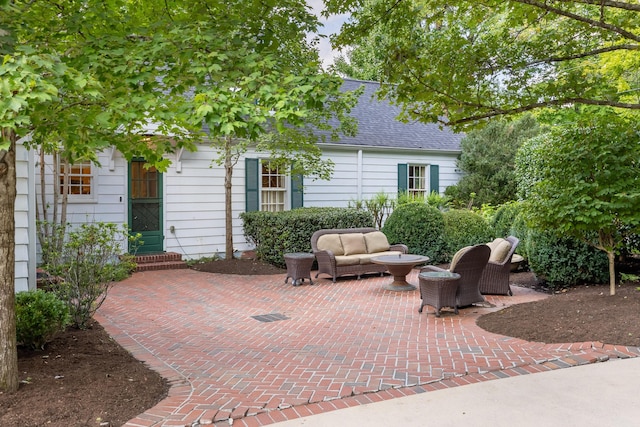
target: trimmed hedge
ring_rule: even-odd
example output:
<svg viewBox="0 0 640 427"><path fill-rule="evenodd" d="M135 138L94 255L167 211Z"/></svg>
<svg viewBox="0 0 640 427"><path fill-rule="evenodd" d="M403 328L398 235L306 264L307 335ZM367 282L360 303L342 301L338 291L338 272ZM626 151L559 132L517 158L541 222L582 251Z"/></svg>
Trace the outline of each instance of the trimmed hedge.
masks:
<svg viewBox="0 0 640 427"><path fill-rule="evenodd" d="M443 212L444 225L444 237L446 244L445 258L449 261L457 251L463 247L490 242L494 237L493 229L481 215L470 210L464 209L455 209Z"/></svg>
<svg viewBox="0 0 640 427"><path fill-rule="evenodd" d="M373 227L373 216L367 211L350 208L319 208L302 208L279 212L268 212L258 211L241 213L239 217L243 220L244 234L248 241L256 245L256 254L259 259L279 267L285 267L284 254L291 252L311 252L311 237L314 232L321 229L367 227Z"/></svg>
<svg viewBox="0 0 640 427"><path fill-rule="evenodd" d="M436 208L421 202L413 202L398 206L388 218L382 230L391 244L402 243L408 246L409 253L428 256L431 263L446 262L445 250L444 229L445 225L442 213Z"/></svg>

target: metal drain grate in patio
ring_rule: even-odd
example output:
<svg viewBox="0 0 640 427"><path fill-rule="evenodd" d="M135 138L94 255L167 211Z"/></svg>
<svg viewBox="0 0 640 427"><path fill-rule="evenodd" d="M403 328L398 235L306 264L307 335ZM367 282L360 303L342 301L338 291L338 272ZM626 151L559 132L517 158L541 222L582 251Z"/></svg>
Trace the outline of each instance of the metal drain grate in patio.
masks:
<svg viewBox="0 0 640 427"><path fill-rule="evenodd" d="M270 322L282 320L288 320L289 318L282 314L278 313L270 313L272 314L267 314L252 316L251 317L261 322Z"/></svg>

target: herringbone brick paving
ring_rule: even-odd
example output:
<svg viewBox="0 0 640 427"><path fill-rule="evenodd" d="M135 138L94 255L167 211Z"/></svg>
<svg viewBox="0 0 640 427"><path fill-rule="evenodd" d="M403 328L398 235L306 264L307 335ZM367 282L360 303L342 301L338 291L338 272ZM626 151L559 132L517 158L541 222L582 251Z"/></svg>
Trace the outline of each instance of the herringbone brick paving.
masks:
<svg viewBox="0 0 640 427"><path fill-rule="evenodd" d="M459 316L445 310L441 318L435 318L432 306L419 315L420 291L398 292L384 290L383 286L391 277L368 276L359 280L344 278L335 283L326 279L296 287L284 283L284 275L260 276L223 275L184 270L140 272L113 287L96 317L113 338L140 360L169 380L172 386L168 398L129 422L126 426L197 426L209 424L228 425L231 417L234 425L259 426L336 409L477 382L607 360L611 357L635 357L639 350L593 343L541 344L489 333L476 326L476 318L507 305L542 299L546 296L526 288L513 287L514 297L487 296L488 306L461 309ZM277 313L283 320L264 322L252 317ZM417 273L415 269L409 276L409 282L417 283Z"/></svg>

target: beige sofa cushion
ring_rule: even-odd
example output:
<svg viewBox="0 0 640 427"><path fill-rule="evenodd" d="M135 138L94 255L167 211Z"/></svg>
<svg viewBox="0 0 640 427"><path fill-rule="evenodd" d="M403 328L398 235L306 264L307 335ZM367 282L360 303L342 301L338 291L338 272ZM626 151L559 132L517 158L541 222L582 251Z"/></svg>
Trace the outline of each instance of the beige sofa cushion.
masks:
<svg viewBox="0 0 640 427"><path fill-rule="evenodd" d="M379 231L364 234L364 238L366 246L367 251L366 252L370 254L373 253L384 252L389 250L390 246L385 234Z"/></svg>
<svg viewBox="0 0 640 427"><path fill-rule="evenodd" d="M364 237L363 233L347 233L345 234L341 234L340 237L344 251L344 255L364 254L367 253Z"/></svg>
<svg viewBox="0 0 640 427"><path fill-rule="evenodd" d="M511 249L511 243L508 241L503 239L503 241L498 243L495 248L491 250L491 254L488 262L500 263L498 264L503 263L508 254Z"/></svg>
<svg viewBox="0 0 640 427"><path fill-rule="evenodd" d="M355 255L347 256L341 255L343 256L336 256L335 258L337 267L338 266L347 266L356 265L360 264L360 257Z"/></svg>
<svg viewBox="0 0 640 427"><path fill-rule="evenodd" d="M339 234L324 234L318 238L316 245L319 250L323 250L330 251L336 256L344 255L344 251L341 240Z"/></svg>
<svg viewBox="0 0 640 427"><path fill-rule="evenodd" d="M451 262L449 269L449 271L453 271L455 267L459 260L466 251L473 247L471 246L467 246L458 250L454 255Z"/></svg>

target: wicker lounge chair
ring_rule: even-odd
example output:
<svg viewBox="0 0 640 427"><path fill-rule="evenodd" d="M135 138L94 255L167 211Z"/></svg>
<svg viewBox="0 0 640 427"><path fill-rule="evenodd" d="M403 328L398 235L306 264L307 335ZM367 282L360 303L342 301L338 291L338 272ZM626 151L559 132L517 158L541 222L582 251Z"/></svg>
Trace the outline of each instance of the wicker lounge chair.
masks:
<svg viewBox="0 0 640 427"><path fill-rule="evenodd" d="M480 280L479 287L481 294L488 294L513 295L509 283L509 278L511 267L511 260L516 248L519 243L519 239L513 236L510 236L504 239L510 243L510 249L501 261L492 260L493 256L493 252Z"/></svg>
<svg viewBox="0 0 640 427"><path fill-rule="evenodd" d="M457 307L464 307L479 302L485 302L485 299L479 291L478 284L483 271L488 261L491 251L489 247L484 244L463 248L456 253L453 258L449 270L445 270L435 266L426 266L421 269L421 272L436 271L449 271L453 273L457 273L461 276L458 283L458 287L456 295Z"/></svg>

